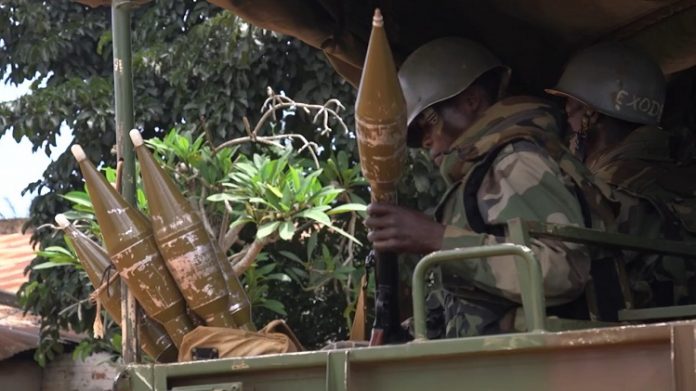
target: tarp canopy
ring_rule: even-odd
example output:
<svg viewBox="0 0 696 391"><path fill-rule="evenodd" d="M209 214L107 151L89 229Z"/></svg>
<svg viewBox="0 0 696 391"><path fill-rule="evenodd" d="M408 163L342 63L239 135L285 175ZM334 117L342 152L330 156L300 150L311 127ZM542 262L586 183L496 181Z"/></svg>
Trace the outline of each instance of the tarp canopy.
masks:
<svg viewBox="0 0 696 391"><path fill-rule="evenodd" d="M397 63L419 46L437 37L452 35L467 37L483 43L513 69L513 77L518 87L536 90L549 86L558 76L564 63L572 52L599 41L621 40L642 48L657 60L667 75L696 66L696 0L460 0L212 0L208 1L229 10L254 25L296 37L312 46L323 50L336 70L353 84L357 84L369 34L374 7L381 8ZM91 5L108 4L109 0L77 0Z"/></svg>
<svg viewBox="0 0 696 391"><path fill-rule="evenodd" d="M482 42L512 67L518 83L527 88L540 89L555 81L570 53L593 43L606 40L624 40L642 48L656 58L667 75L696 65L696 0L487 0L387 0L379 1L357 0L208 0L229 10L255 25L294 36L315 47L323 49L338 72L355 84L359 78L359 72L368 39L372 13L375 7L380 6L385 19L385 26L397 60L401 60L417 47L434 38L450 35L464 36Z"/></svg>

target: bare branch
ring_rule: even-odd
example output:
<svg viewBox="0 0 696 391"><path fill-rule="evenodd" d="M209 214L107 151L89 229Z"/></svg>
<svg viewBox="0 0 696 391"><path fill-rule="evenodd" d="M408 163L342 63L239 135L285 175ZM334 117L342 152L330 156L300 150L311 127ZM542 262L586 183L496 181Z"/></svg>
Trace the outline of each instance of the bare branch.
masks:
<svg viewBox="0 0 696 391"><path fill-rule="evenodd" d="M258 135L259 130L262 128L271 116L275 116L275 112L280 109L292 107L298 105L293 102L283 102L274 105L266 111L264 113L254 128L252 132L253 135ZM275 117L274 120L275 122Z"/></svg>
<svg viewBox="0 0 696 391"><path fill-rule="evenodd" d="M249 137L242 137L227 141L221 144L214 150L214 154L225 148L236 145L249 142L258 142L264 144L271 145L280 148L284 148L282 144L275 142L275 140L292 139L296 138L303 142L303 146L297 151L300 152L305 149L308 149L317 168L321 168L316 152L318 146L316 143L308 141L302 134L283 134L282 135Z"/></svg>
<svg viewBox="0 0 696 391"><path fill-rule="evenodd" d="M47 223L41 225L34 229L36 231L44 229L49 228L55 231L59 231L58 232L62 230L62 228L53 224Z"/></svg>
<svg viewBox="0 0 696 391"><path fill-rule="evenodd" d="M226 206L220 223L220 228L218 234L217 242L220 247L226 234L229 232L228 227L230 217L230 213ZM224 253L226 253L227 249L223 249Z"/></svg>
<svg viewBox="0 0 696 391"><path fill-rule="evenodd" d="M235 264L242 258L246 255L250 246L248 243L241 251L228 257L228 261L229 260L231 264Z"/></svg>
<svg viewBox="0 0 696 391"><path fill-rule="evenodd" d="M204 201L207 195L207 191L205 187L202 187L201 193L198 204L199 213L202 220L204 226L211 236L211 237L215 237L215 233L205 212L205 208Z"/></svg>
<svg viewBox="0 0 696 391"><path fill-rule="evenodd" d="M255 135L253 134L251 130L251 126L247 117L245 116L242 118L245 130L246 131L249 138L253 140Z"/></svg>
<svg viewBox="0 0 696 391"><path fill-rule="evenodd" d="M271 87L267 87L267 93L268 97L264 102L261 109L262 116L252 130L251 126L247 117L242 118L247 136L233 139L225 142L214 148L213 153L215 154L222 149L243 143L256 142L283 148L283 145L274 141L286 139L297 139L301 141L303 145L299 148L298 152L308 149L314 161L316 167L320 169L320 165L317 156L319 146L316 143L308 141L302 134L285 134L269 136L259 136L259 133L264 125L270 120L277 121L276 115L276 111L288 108L301 109L309 114L313 111L317 111L312 120L313 123L317 123L321 117L322 127L318 134L325 135L332 131L328 121L332 118L336 120L344 132L348 133L348 128L343 120L338 113L345 108L337 99L330 99L324 105L299 103L285 96L276 94Z"/></svg>
<svg viewBox="0 0 696 391"><path fill-rule="evenodd" d="M241 275L252 265L258 255L261 251L270 241L263 239L255 239L251 244L242 259L233 265L234 274L239 277Z"/></svg>
<svg viewBox="0 0 696 391"><path fill-rule="evenodd" d="M347 247L347 251L348 255L345 260L343 264L348 265L352 263L354 258L354 248L355 244L352 240L348 240ZM351 217L349 222L347 231L351 236L355 237L355 233L357 218L357 212L351 212Z"/></svg>
<svg viewBox="0 0 696 391"><path fill-rule="evenodd" d="M215 149L215 145L214 140L212 133L208 127L206 121L205 115L201 115L199 119L200 121L200 126L203 130L205 135L206 141L211 148Z"/></svg>
<svg viewBox="0 0 696 391"><path fill-rule="evenodd" d="M223 235L219 241L219 245L225 253L237 242L239 234L243 228L248 224L246 223L239 223L241 224L236 224L234 228L227 230L224 236Z"/></svg>
<svg viewBox="0 0 696 391"><path fill-rule="evenodd" d="M227 141L219 145L212 153L215 154L224 148L232 146L249 142L257 142L281 148L284 147L280 144L269 140L265 137L252 137L248 136L246 137L242 137Z"/></svg>
<svg viewBox="0 0 696 391"><path fill-rule="evenodd" d="M322 105L314 104L298 103L287 97L275 95L266 100L262 109L266 110L257 124L252 133L258 136L258 132L271 116L275 116L275 112L280 109L293 107L303 109L308 113L313 110L317 111L312 121L314 124L318 122L319 117L322 117L322 122L324 126L320 134L324 135L331 131L328 122L330 118L335 119L341 126L344 132L348 132L348 128L342 118L338 113L345 108L337 99L331 99ZM332 105L336 108L331 108Z"/></svg>
<svg viewBox="0 0 696 391"><path fill-rule="evenodd" d="M82 305L88 303L93 302L97 299L94 299L90 296L86 298L76 302L62 309L59 313L59 315L62 315L76 307L81 307Z"/></svg>

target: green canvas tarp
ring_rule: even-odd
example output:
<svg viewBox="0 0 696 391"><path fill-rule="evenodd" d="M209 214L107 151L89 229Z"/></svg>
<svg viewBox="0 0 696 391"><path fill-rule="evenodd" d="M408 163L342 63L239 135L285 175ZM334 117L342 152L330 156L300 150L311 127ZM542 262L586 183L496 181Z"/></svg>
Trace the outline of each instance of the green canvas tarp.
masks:
<svg viewBox="0 0 696 391"><path fill-rule="evenodd" d="M208 0L212 3L229 10L254 25L296 37L312 46L323 50L336 70L353 84L357 84L369 34L372 14L375 7L380 7L385 18L385 25L397 63L417 47L434 38L450 35L463 36L482 42L514 69L514 78L521 87L539 90L555 81L570 53L599 41L623 40L641 48L653 56L667 75L696 66L696 0L486 0L381 0ZM77 0L92 5L109 5L109 0Z"/></svg>

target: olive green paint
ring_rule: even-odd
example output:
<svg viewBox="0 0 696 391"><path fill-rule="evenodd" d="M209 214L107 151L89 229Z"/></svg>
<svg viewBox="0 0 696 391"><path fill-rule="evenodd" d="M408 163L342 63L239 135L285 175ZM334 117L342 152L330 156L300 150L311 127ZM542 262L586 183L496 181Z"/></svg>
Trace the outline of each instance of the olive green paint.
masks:
<svg viewBox="0 0 696 391"><path fill-rule="evenodd" d="M504 255L516 255L523 261L518 266L521 278L528 279L527 285L534 289L522 289L522 301L528 328L534 331L543 331L545 327L545 308L542 284L543 280L540 265L529 248L520 245L506 244L499 245L485 246L439 251L427 255L417 264L413 274L413 288L412 293L415 336L417 340L426 339L425 286L426 274L431 267L444 262L476 262L479 258Z"/></svg>
<svg viewBox="0 0 696 391"><path fill-rule="evenodd" d="M115 267L147 314L164 326L174 343L179 346L184 335L193 328L186 312L184 300L177 288L158 251L148 219L141 213L126 202L96 169L88 159L81 159L79 163L94 209L96 217L101 229L107 251Z"/></svg>
<svg viewBox="0 0 696 391"><path fill-rule="evenodd" d="M202 318L208 326L219 327L249 327L245 324L236 324L231 312L250 311L250 304L245 292L236 276L228 269L228 274L222 272L222 264L229 262L205 229L201 219L185 197L180 192L176 184L157 163L142 143L135 148L140 163L143 186L148 201L155 241L168 269L191 310Z"/></svg>
<svg viewBox="0 0 696 391"><path fill-rule="evenodd" d="M105 274L106 269L112 265L108 255L104 249L73 226L63 228L72 244L83 267L94 287L99 287L103 284L107 283L107 288L99 292L98 299L107 312L117 324L122 325L121 292L121 280L119 276L110 282L111 274ZM158 362L173 362L177 359L178 351L167 334L158 324L141 312L142 316L139 317L138 327L140 339L140 345L143 351Z"/></svg>
<svg viewBox="0 0 696 391"><path fill-rule="evenodd" d="M676 327L693 329L695 323L623 327L555 333L536 332L445 340L414 342L408 344L344 350L322 351L172 364L131 366L128 389L137 391L173 389L177 387L240 383L243 390L319 390L342 391L397 390L401 391L438 389L443 390L596 390L623 389L639 390L674 389L681 369L671 361L672 350L680 344L674 337Z"/></svg>
<svg viewBox="0 0 696 391"><path fill-rule="evenodd" d="M355 105L356 129L361 169L363 174L370 184L372 200L387 203L396 203L396 191L397 183L405 167L406 157L406 103L398 80L396 68L383 25L383 18L377 9L374 16L371 33Z"/></svg>

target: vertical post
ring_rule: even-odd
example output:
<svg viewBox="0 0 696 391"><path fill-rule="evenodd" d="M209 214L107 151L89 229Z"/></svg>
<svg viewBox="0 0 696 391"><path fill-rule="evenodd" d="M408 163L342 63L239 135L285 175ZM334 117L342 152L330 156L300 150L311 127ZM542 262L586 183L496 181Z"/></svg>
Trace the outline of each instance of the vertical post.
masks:
<svg viewBox="0 0 696 391"><path fill-rule="evenodd" d="M131 0L112 0L112 30L114 73L114 84L117 155L119 162L122 162L121 181L121 192L125 199L132 205L136 206L135 183L135 164L133 146L128 134L134 124L131 46ZM139 362L139 347L137 321L137 303L134 297L122 280L121 292L126 292L122 299L122 353L125 364Z"/></svg>
<svg viewBox="0 0 696 391"><path fill-rule="evenodd" d="M531 242L528 230L524 222L519 218L514 218L507 221L506 229L506 237L509 242L520 245L529 247ZM529 269L525 267L524 260L516 256L515 261L518 279L523 300L525 295L531 295L533 291L535 296L537 296L536 292L537 286L531 283L532 276L529 273ZM524 313L527 326L527 331L531 331L530 325L544 321L545 317L545 313L543 314L544 318L540 320L532 320L539 314L529 306L523 306Z"/></svg>

